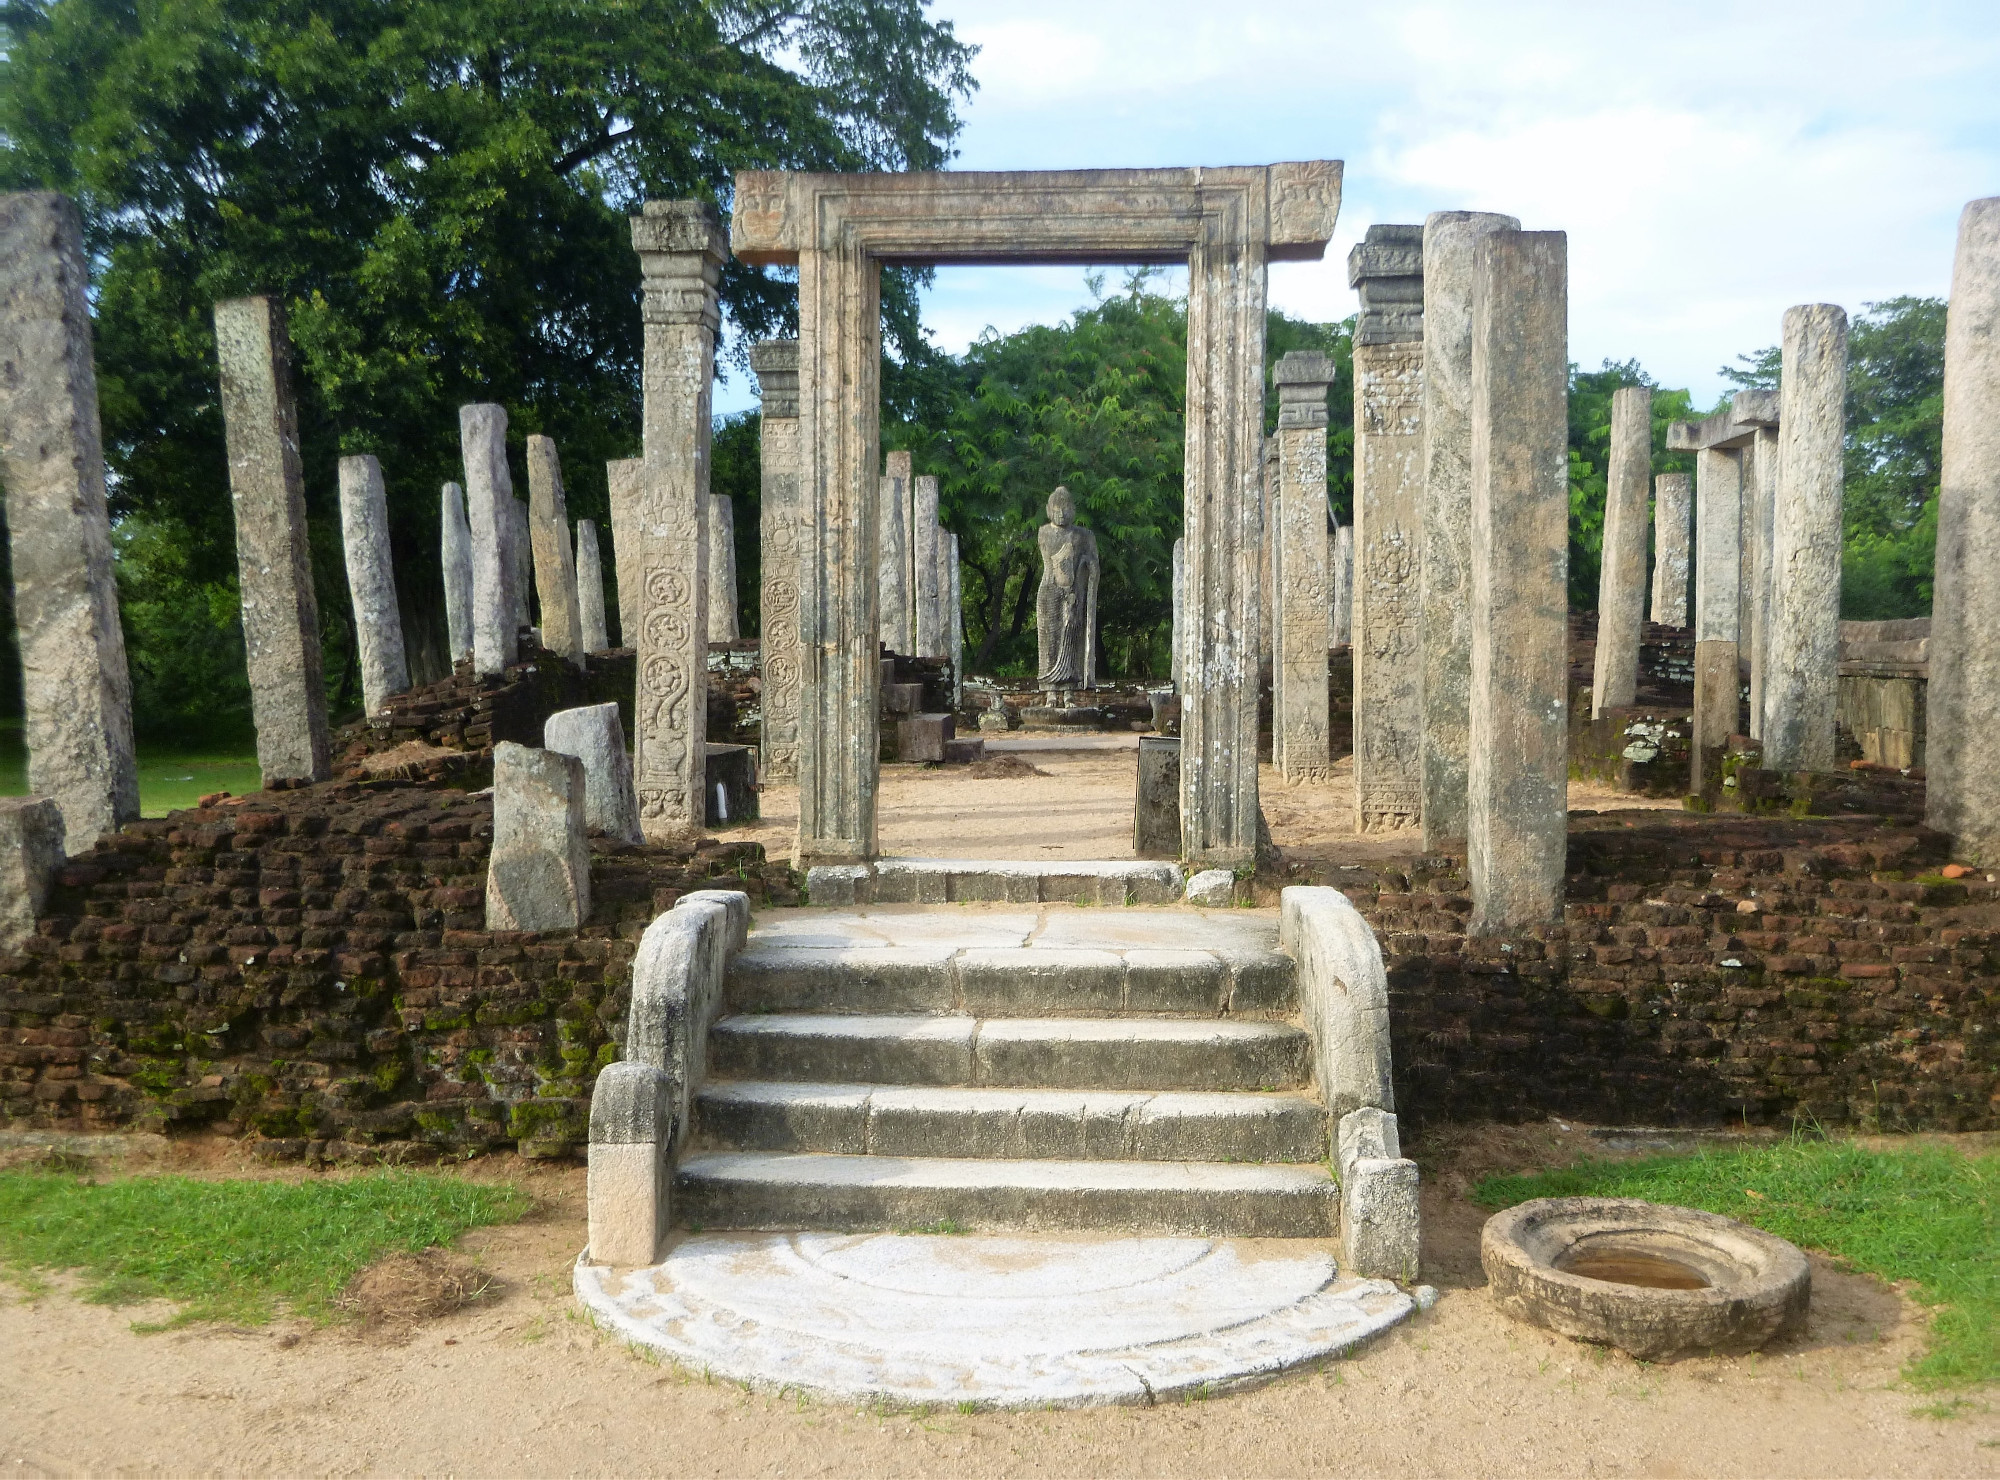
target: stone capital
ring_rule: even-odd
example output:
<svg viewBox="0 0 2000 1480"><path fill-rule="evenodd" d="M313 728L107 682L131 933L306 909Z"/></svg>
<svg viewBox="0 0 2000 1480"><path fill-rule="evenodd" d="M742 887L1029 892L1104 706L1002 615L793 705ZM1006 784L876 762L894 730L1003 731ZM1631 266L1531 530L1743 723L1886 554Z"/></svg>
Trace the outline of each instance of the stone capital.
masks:
<svg viewBox="0 0 2000 1480"><path fill-rule="evenodd" d="M1423 227L1415 225L1377 225L1370 227L1365 238L1351 250L1348 261L1349 282L1359 293L1361 311L1357 320L1355 343L1365 345L1421 341L1423 334Z"/></svg>
<svg viewBox="0 0 2000 1480"><path fill-rule="evenodd" d="M1333 362L1324 354L1314 351L1292 351L1283 356L1273 368L1272 377L1279 394L1279 428L1322 427L1328 424L1327 392L1335 373Z"/></svg>
<svg viewBox="0 0 2000 1480"><path fill-rule="evenodd" d="M719 211L712 203L694 200L646 201L641 216L631 218L633 249L643 257L652 254L697 254L711 260L719 266L729 253Z"/></svg>
<svg viewBox="0 0 2000 1480"><path fill-rule="evenodd" d="M749 349L750 366L758 381L764 417L774 419L796 419L798 412L799 349L797 339L775 339L756 342Z"/></svg>

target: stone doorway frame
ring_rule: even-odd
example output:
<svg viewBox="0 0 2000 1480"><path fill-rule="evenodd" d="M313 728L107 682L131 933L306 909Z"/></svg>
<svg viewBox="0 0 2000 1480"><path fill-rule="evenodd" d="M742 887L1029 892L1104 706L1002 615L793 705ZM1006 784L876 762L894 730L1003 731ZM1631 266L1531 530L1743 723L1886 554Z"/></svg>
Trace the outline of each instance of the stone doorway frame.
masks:
<svg viewBox="0 0 2000 1480"><path fill-rule="evenodd" d="M1185 263L1190 271L1185 500L1188 637L1182 721L1181 813L1184 856L1192 863L1227 866L1254 864L1258 838L1257 695L1266 286L1269 261L1321 259L1334 231L1343 174L1339 160L1241 167L1088 171L843 174L747 172L736 175L730 249L744 263L798 268L802 699L799 732L799 865L868 861L877 855L878 696L876 550L879 455L880 270L883 266Z"/></svg>

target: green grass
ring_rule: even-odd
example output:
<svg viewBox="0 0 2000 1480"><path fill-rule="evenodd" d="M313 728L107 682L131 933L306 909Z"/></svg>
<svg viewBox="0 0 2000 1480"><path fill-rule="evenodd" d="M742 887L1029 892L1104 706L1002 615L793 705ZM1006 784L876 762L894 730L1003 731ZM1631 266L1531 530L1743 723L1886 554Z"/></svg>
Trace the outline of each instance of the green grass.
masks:
<svg viewBox="0 0 2000 1480"><path fill-rule="evenodd" d="M84 1278L83 1298L112 1305L157 1297L181 1303L169 1326L206 1319L259 1325L283 1310L324 1324L338 1318L335 1299L356 1273L386 1253L446 1245L471 1228L519 1218L531 1202L510 1186L476 1183L452 1176L393 1171L299 1181L199 1180L179 1176L127 1177L95 1183L57 1171L0 1172L0 1265L32 1285L36 1271L75 1271Z"/></svg>
<svg viewBox="0 0 2000 1480"><path fill-rule="evenodd" d="M2000 1152L1970 1157L1940 1146L1871 1151L1852 1142L1797 1138L1774 1146L1621 1162L1594 1162L1538 1174L1489 1177L1475 1186L1474 1199L1495 1210L1538 1197L1589 1195L1626 1197L1699 1208L1741 1220L1888 1280L1914 1282L1916 1298L1936 1308L1927 1352L1905 1370L1910 1383L1928 1391L2000 1380L2000 1218L1994 1194L2000 1183Z"/></svg>
<svg viewBox="0 0 2000 1480"><path fill-rule="evenodd" d="M251 741L240 745L190 749L141 743L137 758L142 816L163 817L170 811L194 807L201 796L224 790L238 796L260 791L263 781ZM26 752L20 719L0 720L0 796L24 795L27 791Z"/></svg>

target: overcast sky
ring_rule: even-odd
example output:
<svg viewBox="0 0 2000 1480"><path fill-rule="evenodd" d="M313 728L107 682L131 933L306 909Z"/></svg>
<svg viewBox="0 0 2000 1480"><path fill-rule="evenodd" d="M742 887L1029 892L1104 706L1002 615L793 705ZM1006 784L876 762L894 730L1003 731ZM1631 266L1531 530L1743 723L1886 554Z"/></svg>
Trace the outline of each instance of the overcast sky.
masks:
<svg viewBox="0 0 2000 1480"><path fill-rule="evenodd" d="M1770 0L1755 4L1518 3L1468 0L1429 4L1184 0L940 0L935 9L980 49L956 169L1037 169L1245 164L1314 157L1346 161L1338 234L1323 263L1273 265L1272 304L1315 321L1347 317L1356 307L1344 273L1347 251L1372 222L1421 222L1427 211L1470 208L1510 212L1530 228L1569 232L1571 358L1583 366L1634 357L1665 386L1687 386L1703 404L1724 389L1716 367L1777 340L1781 312L1795 302L1832 301L1849 309L1899 294L1945 294L1957 215L1967 199L2000 193L2000 0L1929 4ZM1080 269L941 269L924 316L941 347L957 352L984 329L1056 321L1089 299Z"/></svg>

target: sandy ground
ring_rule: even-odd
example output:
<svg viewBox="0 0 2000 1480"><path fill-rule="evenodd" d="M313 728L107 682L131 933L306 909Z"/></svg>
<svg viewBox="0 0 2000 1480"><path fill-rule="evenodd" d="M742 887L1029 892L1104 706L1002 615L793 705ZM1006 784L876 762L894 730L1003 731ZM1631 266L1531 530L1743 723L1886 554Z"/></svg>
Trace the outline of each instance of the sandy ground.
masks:
<svg viewBox="0 0 2000 1480"><path fill-rule="evenodd" d="M162 1308L111 1309L0 1286L0 1474L173 1473L836 1475L2000 1475L2000 1419L1987 1392L1943 1418L1919 1413L1926 1400L1896 1385L1899 1367L1921 1347L1923 1316L1903 1295L1815 1258L1813 1323L1807 1337L1753 1357L1646 1365L1508 1321L1481 1289L1475 1244L1482 1214L1460 1195L1479 1170L1565 1159L1585 1148L1579 1131L1483 1129L1427 1146L1426 1275L1445 1292L1437 1307L1346 1360L1239 1393L1157 1408L1015 1413L879 1412L754 1392L653 1363L583 1322L569 1297L568 1268L582 1239L583 1173L493 1159L472 1174L513 1177L535 1193L539 1209L523 1224L471 1234L462 1246L496 1277L493 1292L470 1308L395 1333L275 1326L134 1334L131 1324Z"/></svg>

